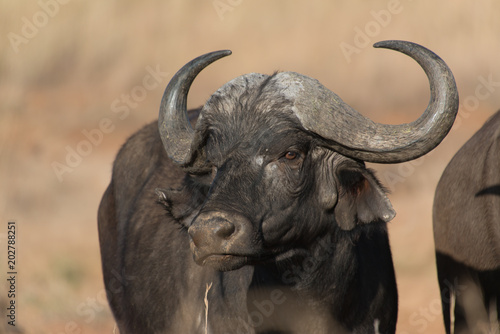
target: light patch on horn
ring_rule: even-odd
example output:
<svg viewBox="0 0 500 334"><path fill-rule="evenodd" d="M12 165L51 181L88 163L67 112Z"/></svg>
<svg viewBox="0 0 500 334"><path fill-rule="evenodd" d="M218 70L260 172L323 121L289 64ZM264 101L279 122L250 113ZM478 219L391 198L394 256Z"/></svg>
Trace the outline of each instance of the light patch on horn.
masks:
<svg viewBox="0 0 500 334"><path fill-rule="evenodd" d="M235 99L239 100L241 96L245 93L249 91L254 90L260 86L269 76L264 74L256 73L251 73L242 75L231 80L222 86L215 92L212 95L205 104L205 108L206 108L213 103L213 99L220 99L226 97L231 97L225 101L228 103L223 103L225 107L223 111L230 113L233 111L233 104L231 101Z"/></svg>
<svg viewBox="0 0 500 334"><path fill-rule="evenodd" d="M282 95L287 99L293 102L292 112L297 115L298 113L297 107L295 103L300 96L304 95L305 88L304 85L304 79L312 80L305 76L295 72L281 72L276 75L274 79L275 84Z"/></svg>
<svg viewBox="0 0 500 334"><path fill-rule="evenodd" d="M340 97L325 87L317 80L301 74L293 72L282 72L276 79L275 85L280 88L281 94L285 97L293 101L292 111L304 128L325 138L329 138L333 128L336 129L336 117L355 118L360 116L341 100Z"/></svg>
<svg viewBox="0 0 500 334"><path fill-rule="evenodd" d="M275 80L280 92L284 94L286 98L288 98L292 100L301 95L304 90L303 81L303 75L293 72L281 72L276 75Z"/></svg>

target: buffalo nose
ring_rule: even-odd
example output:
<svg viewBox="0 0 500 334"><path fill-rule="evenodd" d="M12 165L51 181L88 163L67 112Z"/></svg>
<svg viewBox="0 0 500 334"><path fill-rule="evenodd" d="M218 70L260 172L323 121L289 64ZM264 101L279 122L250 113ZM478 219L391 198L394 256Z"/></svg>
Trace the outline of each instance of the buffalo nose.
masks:
<svg viewBox="0 0 500 334"><path fill-rule="evenodd" d="M194 244L198 247L202 247L203 245L207 245L222 242L230 238L234 233L236 229L234 224L224 218L218 217L211 217L213 218L204 219L189 227L188 232Z"/></svg>

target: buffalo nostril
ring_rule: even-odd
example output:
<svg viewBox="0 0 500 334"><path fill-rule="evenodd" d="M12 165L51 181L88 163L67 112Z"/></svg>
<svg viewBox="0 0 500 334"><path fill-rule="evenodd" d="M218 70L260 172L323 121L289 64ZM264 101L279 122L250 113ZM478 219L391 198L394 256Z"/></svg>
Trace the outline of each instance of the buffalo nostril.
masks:
<svg viewBox="0 0 500 334"><path fill-rule="evenodd" d="M230 222L226 220L222 220L224 221L219 221L214 230L215 235L218 237L222 239L228 239L235 231L235 225Z"/></svg>
<svg viewBox="0 0 500 334"><path fill-rule="evenodd" d="M228 239L233 235L236 230L236 228L234 224L227 220L219 217L215 217L207 219L201 220L189 227L188 232L193 242L196 247L205 247L211 245L216 245Z"/></svg>

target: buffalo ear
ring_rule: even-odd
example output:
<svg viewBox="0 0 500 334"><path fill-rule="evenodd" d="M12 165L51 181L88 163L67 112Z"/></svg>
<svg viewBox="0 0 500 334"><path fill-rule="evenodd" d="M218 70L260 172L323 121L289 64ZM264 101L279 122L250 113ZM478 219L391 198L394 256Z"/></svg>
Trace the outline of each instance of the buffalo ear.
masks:
<svg viewBox="0 0 500 334"><path fill-rule="evenodd" d="M363 168L354 168L350 167L337 169L338 199L334 211L336 221L340 228L344 230L350 230L359 225L375 222L388 222L394 218L395 213L385 191L371 171Z"/></svg>
<svg viewBox="0 0 500 334"><path fill-rule="evenodd" d="M199 183L191 176L187 174L183 181L182 186L177 189L166 189L156 188L155 192L158 197L157 202L162 205L173 218L177 220L183 219L190 215L201 206L201 204L205 201L208 188L203 184Z"/></svg>

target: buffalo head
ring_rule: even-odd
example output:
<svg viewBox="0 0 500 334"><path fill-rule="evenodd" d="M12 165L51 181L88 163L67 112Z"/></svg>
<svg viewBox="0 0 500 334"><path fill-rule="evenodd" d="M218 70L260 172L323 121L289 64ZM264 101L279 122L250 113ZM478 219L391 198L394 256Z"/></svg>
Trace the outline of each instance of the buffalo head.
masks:
<svg viewBox="0 0 500 334"><path fill-rule="evenodd" d="M412 123L397 125L386 125L375 123L358 113L315 79L294 72L281 72L269 76L255 73L240 76L225 84L211 96L202 109L194 130L190 125L186 109L187 94L194 79L201 70L219 58L229 55L231 51L219 51L200 56L184 66L171 80L165 91L160 108L159 131L168 157L187 172L192 196L197 198L189 216L185 215L181 222L188 230L195 261L199 264L210 265L219 270L233 270L245 265L264 261L284 259L308 250L317 238L326 234L353 233L357 230L390 221L395 214L385 192L371 171L365 168L363 161L382 163L399 163L420 157L436 147L451 128L458 109L458 95L452 73L440 58L422 46L404 41L384 41L374 46L393 49L408 55L417 61L427 74L431 90L430 103L421 117ZM175 191L164 191L164 198L175 197Z"/></svg>

